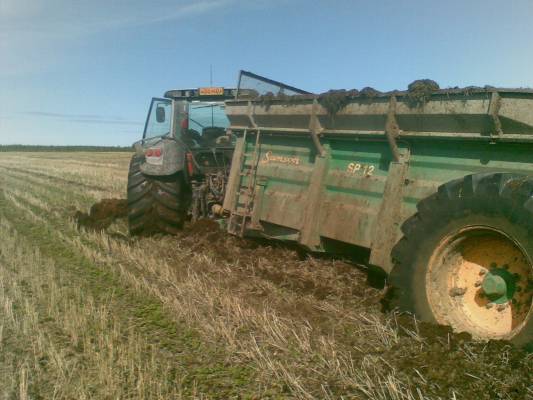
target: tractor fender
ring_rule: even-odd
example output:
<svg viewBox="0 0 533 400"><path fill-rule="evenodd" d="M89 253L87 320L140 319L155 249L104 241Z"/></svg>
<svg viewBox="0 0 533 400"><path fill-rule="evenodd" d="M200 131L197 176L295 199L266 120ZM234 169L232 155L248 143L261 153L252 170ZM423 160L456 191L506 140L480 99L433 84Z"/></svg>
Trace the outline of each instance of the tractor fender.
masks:
<svg viewBox="0 0 533 400"><path fill-rule="evenodd" d="M168 176L176 173L184 169L185 153L184 149L173 139L169 138L160 138L156 141L145 143L143 147L145 159L143 163L141 164L140 169L143 174L155 176Z"/></svg>

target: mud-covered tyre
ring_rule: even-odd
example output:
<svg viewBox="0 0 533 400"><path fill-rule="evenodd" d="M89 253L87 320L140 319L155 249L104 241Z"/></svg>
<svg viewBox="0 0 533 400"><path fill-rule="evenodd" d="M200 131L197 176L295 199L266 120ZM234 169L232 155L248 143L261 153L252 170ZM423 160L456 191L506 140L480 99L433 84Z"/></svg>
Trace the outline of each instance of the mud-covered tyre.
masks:
<svg viewBox="0 0 533 400"><path fill-rule="evenodd" d="M394 248L392 255L395 265L390 277L390 284L393 289L395 305L402 310L412 312L423 320L452 326L455 331L471 333L473 337L481 339L508 339L520 345L533 342L533 312L532 308L533 286L533 178L509 173L472 174L440 186L437 193L421 201L417 207L417 212L401 226L404 236Z"/></svg>
<svg viewBox="0 0 533 400"><path fill-rule="evenodd" d="M187 213L189 202L185 182L181 173L174 174L170 176L149 176L142 173L140 167L144 160L142 156L134 155L131 160L129 169L127 197L128 203L128 218L130 235L150 235L156 233L176 234L182 227Z"/></svg>

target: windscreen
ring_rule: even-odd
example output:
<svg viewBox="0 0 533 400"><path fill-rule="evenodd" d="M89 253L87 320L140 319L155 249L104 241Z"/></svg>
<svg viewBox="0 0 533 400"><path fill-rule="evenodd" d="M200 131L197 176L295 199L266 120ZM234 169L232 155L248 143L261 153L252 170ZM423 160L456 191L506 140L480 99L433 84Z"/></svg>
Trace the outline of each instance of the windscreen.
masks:
<svg viewBox="0 0 533 400"><path fill-rule="evenodd" d="M281 95L311 94L309 92L266 78L247 71L240 71L237 98L252 97L256 97L270 93L276 96Z"/></svg>
<svg viewBox="0 0 533 400"><path fill-rule="evenodd" d="M224 111L225 105L219 102L191 102L189 105L189 129L193 129L201 133L206 128L212 127L227 128L229 125L229 121Z"/></svg>
<svg viewBox="0 0 533 400"><path fill-rule="evenodd" d="M188 148L216 147L230 143L222 137L226 137L226 128L229 127L229 121L225 113L225 104L221 102L192 101L187 103L178 119L180 130L181 138Z"/></svg>

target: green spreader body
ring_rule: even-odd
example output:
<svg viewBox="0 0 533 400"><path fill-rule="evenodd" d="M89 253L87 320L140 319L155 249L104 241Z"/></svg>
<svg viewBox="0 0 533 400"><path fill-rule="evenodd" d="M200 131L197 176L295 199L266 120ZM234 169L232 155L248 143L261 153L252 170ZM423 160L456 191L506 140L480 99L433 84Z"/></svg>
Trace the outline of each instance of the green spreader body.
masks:
<svg viewBox="0 0 533 400"><path fill-rule="evenodd" d="M494 172L512 172L527 175L533 174L533 91L505 89L438 90L416 105L405 92L369 97L354 97L345 99L344 107L333 113L324 107L320 98L308 95L249 99L239 98L226 102L226 113L230 121L230 130L238 137L223 208L230 212L228 232L239 235L252 235L297 242L313 251L330 251L348 244L369 249L369 263L389 272L392 267L391 250L401 237L400 225L416 211L417 202L435 193L440 184L475 173Z"/></svg>

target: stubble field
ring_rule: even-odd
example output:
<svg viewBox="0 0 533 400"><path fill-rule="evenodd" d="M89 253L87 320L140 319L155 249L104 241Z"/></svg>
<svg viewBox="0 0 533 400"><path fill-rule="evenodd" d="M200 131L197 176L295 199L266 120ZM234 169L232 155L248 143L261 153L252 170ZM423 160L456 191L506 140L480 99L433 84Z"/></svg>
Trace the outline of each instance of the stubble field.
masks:
<svg viewBox="0 0 533 400"><path fill-rule="evenodd" d="M273 244L253 242L227 236L209 222L196 223L177 237L129 238L125 219L119 218L103 231L80 228L73 216L105 198L124 199L130 153L0 153L0 399L403 399L533 399L533 355L503 342L475 343L465 334L452 334L448 328L424 325L410 317L382 311L383 291L367 286L365 269L350 260L319 258Z"/></svg>

